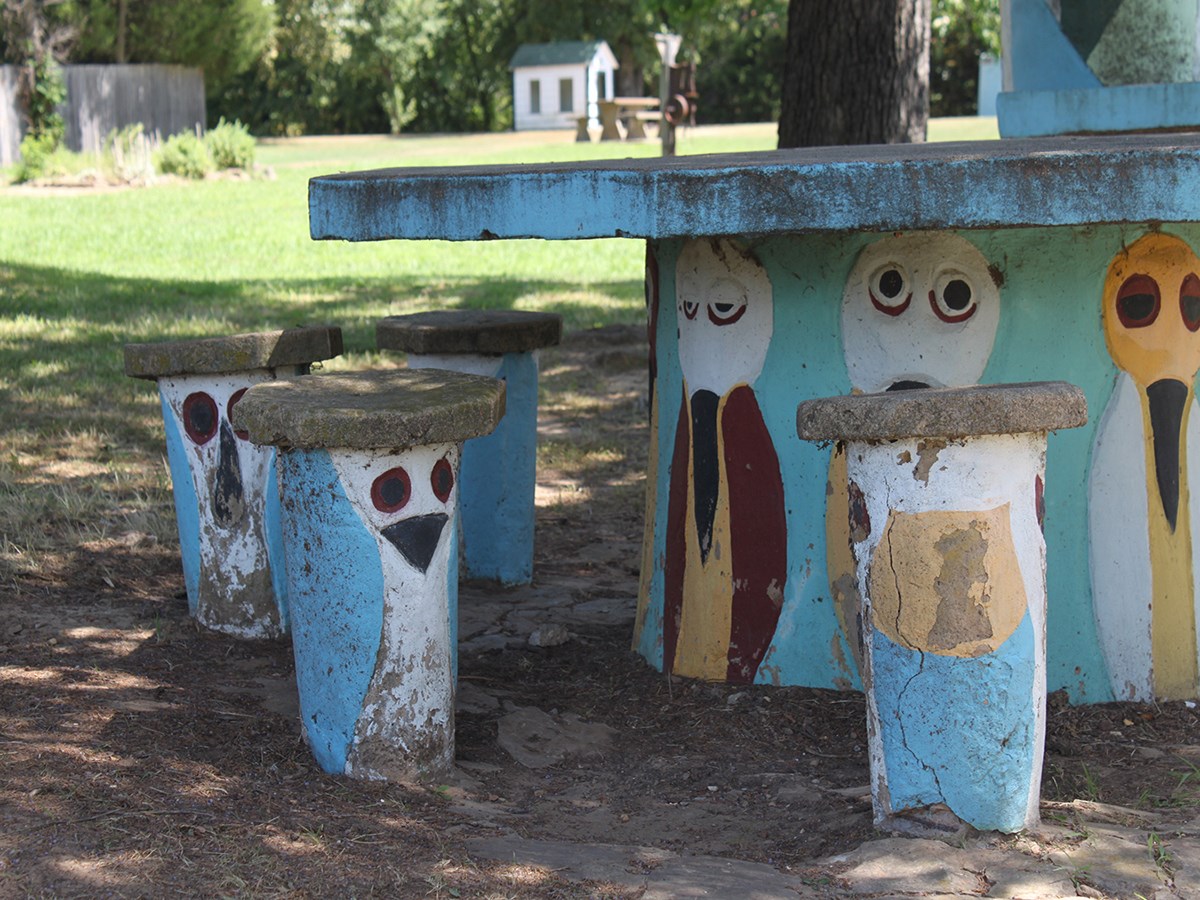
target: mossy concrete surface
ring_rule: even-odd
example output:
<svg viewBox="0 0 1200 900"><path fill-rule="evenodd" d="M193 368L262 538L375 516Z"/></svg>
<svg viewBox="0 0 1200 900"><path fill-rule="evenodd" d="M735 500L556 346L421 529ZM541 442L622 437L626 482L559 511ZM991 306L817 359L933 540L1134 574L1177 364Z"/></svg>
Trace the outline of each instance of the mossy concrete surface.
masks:
<svg viewBox="0 0 1200 900"><path fill-rule="evenodd" d="M461 442L493 431L505 411L505 387L501 380L441 370L396 370L310 376L261 384L251 387L234 409L234 426L247 431L251 442L287 448L403 449L423 445Z"/></svg>
<svg viewBox="0 0 1200 900"><path fill-rule="evenodd" d="M477 354L496 355L526 352L558 344L562 335L562 317L556 314L517 310L440 310L383 318L377 325L377 345L380 349L395 350L417 354Z"/></svg>
<svg viewBox="0 0 1200 900"><path fill-rule="evenodd" d="M802 402L797 409L797 432L803 440L824 440L886 441L909 437L965 438L975 435L1033 433L1083 426L1087 421L1087 401L1081 389L1065 382L1035 382L1018 384L982 385L960 388L922 389L826 398Z"/></svg>
<svg viewBox="0 0 1200 900"><path fill-rule="evenodd" d="M171 375L225 373L303 365L339 356L343 350L341 329L334 326L314 325L285 329L188 340L150 343L125 344L125 374L132 377L154 379Z"/></svg>

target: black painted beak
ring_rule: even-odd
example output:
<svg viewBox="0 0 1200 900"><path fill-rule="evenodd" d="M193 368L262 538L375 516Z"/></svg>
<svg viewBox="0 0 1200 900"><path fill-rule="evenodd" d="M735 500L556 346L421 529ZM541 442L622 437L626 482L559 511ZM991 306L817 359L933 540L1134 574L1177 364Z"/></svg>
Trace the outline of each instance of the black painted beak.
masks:
<svg viewBox="0 0 1200 900"><path fill-rule="evenodd" d="M439 543L441 535L449 517L443 513L434 513L401 520L381 529L381 533L404 557L413 566L425 574Z"/></svg>
<svg viewBox="0 0 1200 900"><path fill-rule="evenodd" d="M693 450L693 465L694 517L698 535L701 559L706 562L712 543L716 509L719 498L720 463L718 456L718 429L717 414L721 398L711 390L697 390L691 399L691 407Z"/></svg>
<svg viewBox="0 0 1200 900"><path fill-rule="evenodd" d="M229 423L222 419L219 430L218 467L213 492L213 506L214 516L218 524L224 527L229 527L242 519L245 513L245 508L239 458L237 450L237 440Z"/></svg>
<svg viewBox="0 0 1200 900"><path fill-rule="evenodd" d="M1175 531L1178 513L1180 476L1180 442L1182 423L1188 397L1188 386L1176 379L1163 379L1148 386L1147 390L1157 486L1164 513L1172 531Z"/></svg>
<svg viewBox="0 0 1200 900"><path fill-rule="evenodd" d="M908 390L927 389L931 387L926 383L918 381L904 380L900 380L892 384L886 388L886 392L904 391Z"/></svg>

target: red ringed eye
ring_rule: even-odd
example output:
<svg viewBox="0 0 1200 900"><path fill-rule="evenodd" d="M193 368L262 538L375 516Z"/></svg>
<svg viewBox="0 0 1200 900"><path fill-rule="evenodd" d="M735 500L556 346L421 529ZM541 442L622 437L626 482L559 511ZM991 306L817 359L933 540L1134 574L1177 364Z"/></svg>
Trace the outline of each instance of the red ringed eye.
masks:
<svg viewBox="0 0 1200 900"><path fill-rule="evenodd" d="M1184 279L1181 289L1180 303L1182 319L1189 331L1194 332L1200 329L1200 278L1195 274L1190 274Z"/></svg>
<svg viewBox="0 0 1200 900"><path fill-rule="evenodd" d="M182 409L185 432L195 444L202 445L208 442L217 432L219 421L217 405L211 396L203 392L194 392L185 398Z"/></svg>
<svg viewBox="0 0 1200 900"><path fill-rule="evenodd" d="M246 392L247 388L241 388L232 394L227 405L227 417L232 424L233 418L233 410L242 397ZM234 433L239 439L248 440L248 432L241 429L234 429Z"/></svg>
<svg viewBox="0 0 1200 900"><path fill-rule="evenodd" d="M407 472L401 467L395 467L385 472L376 478L372 485L371 494L372 501L377 510L386 513L395 513L405 507L411 498L411 481Z"/></svg>
<svg viewBox="0 0 1200 900"><path fill-rule="evenodd" d="M447 502L454 484L454 476L452 467L447 459L443 456L434 466L431 473L431 486L436 497L443 503Z"/></svg>
<svg viewBox="0 0 1200 900"><path fill-rule="evenodd" d="M939 276L934 289L930 293L929 298L932 309L939 319L950 324L963 322L973 316L978 307L971 284L962 276L953 272L948 272Z"/></svg>
<svg viewBox="0 0 1200 900"><path fill-rule="evenodd" d="M875 271L869 282L868 293L873 306L879 311L890 316L899 316L907 309L911 301L911 295L903 269L893 264L888 264Z"/></svg>
<svg viewBox="0 0 1200 900"><path fill-rule="evenodd" d="M1119 320L1124 327L1132 329L1150 326L1157 318L1161 305L1159 284L1151 277L1144 274L1134 274L1125 280L1118 291L1115 303Z"/></svg>
<svg viewBox="0 0 1200 900"><path fill-rule="evenodd" d="M698 314L699 306L699 302L684 300L682 303L682 310L686 318L690 320L694 320Z"/></svg>
<svg viewBox="0 0 1200 900"><path fill-rule="evenodd" d="M720 302L707 304L707 314L710 321L717 326L724 326L734 324L743 317L748 307L748 303L744 299L739 303Z"/></svg>

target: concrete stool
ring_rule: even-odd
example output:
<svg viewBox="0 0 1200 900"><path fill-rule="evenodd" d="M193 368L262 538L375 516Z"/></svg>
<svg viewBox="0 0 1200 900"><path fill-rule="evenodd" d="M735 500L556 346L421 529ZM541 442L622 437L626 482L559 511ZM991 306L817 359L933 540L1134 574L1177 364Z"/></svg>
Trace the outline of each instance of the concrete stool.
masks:
<svg viewBox="0 0 1200 900"><path fill-rule="evenodd" d="M532 581L537 438L538 348L558 344L562 331L561 316L538 312L450 310L384 318L377 325L378 348L407 352L409 368L436 368L500 378L507 386L507 413L492 435L468 442L463 450L461 494L461 528L464 568L468 577L494 580L503 584L524 584Z"/></svg>
<svg viewBox="0 0 1200 900"><path fill-rule="evenodd" d="M797 431L804 440L845 442L848 466L850 538L862 602L863 682L866 690L872 793L876 824L899 829L956 829L962 821L976 828L1014 832L1037 824L1045 717L1045 562L1043 486L1047 431L1086 424L1086 402L1080 389L1062 382L901 391L807 401L798 405Z"/></svg>
<svg viewBox="0 0 1200 900"><path fill-rule="evenodd" d="M288 610L272 451L249 444L244 434L230 425L230 413L250 385L307 374L312 362L335 357L343 351L340 328L313 326L285 330L183 341L125 345L125 374L158 382L190 613L207 628L245 638L273 638L288 631Z"/></svg>
<svg viewBox="0 0 1200 900"><path fill-rule="evenodd" d="M445 371L402 371L321 376L256 386L245 395L234 416L253 442L276 445L295 660L303 729L316 759L325 771L370 779L410 780L437 776L452 764L457 594L456 506L458 465L462 441L493 429L504 412L504 385L497 380Z"/></svg>

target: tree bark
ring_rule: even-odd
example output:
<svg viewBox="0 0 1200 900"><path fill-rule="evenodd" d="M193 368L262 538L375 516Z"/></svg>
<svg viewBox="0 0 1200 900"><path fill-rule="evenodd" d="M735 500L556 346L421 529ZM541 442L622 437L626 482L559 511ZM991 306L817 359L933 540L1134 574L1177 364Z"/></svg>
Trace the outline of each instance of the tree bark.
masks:
<svg viewBox="0 0 1200 900"><path fill-rule="evenodd" d="M914 142L924 140L929 111L929 64L931 0L789 0L787 53L782 85L778 147Z"/></svg>

